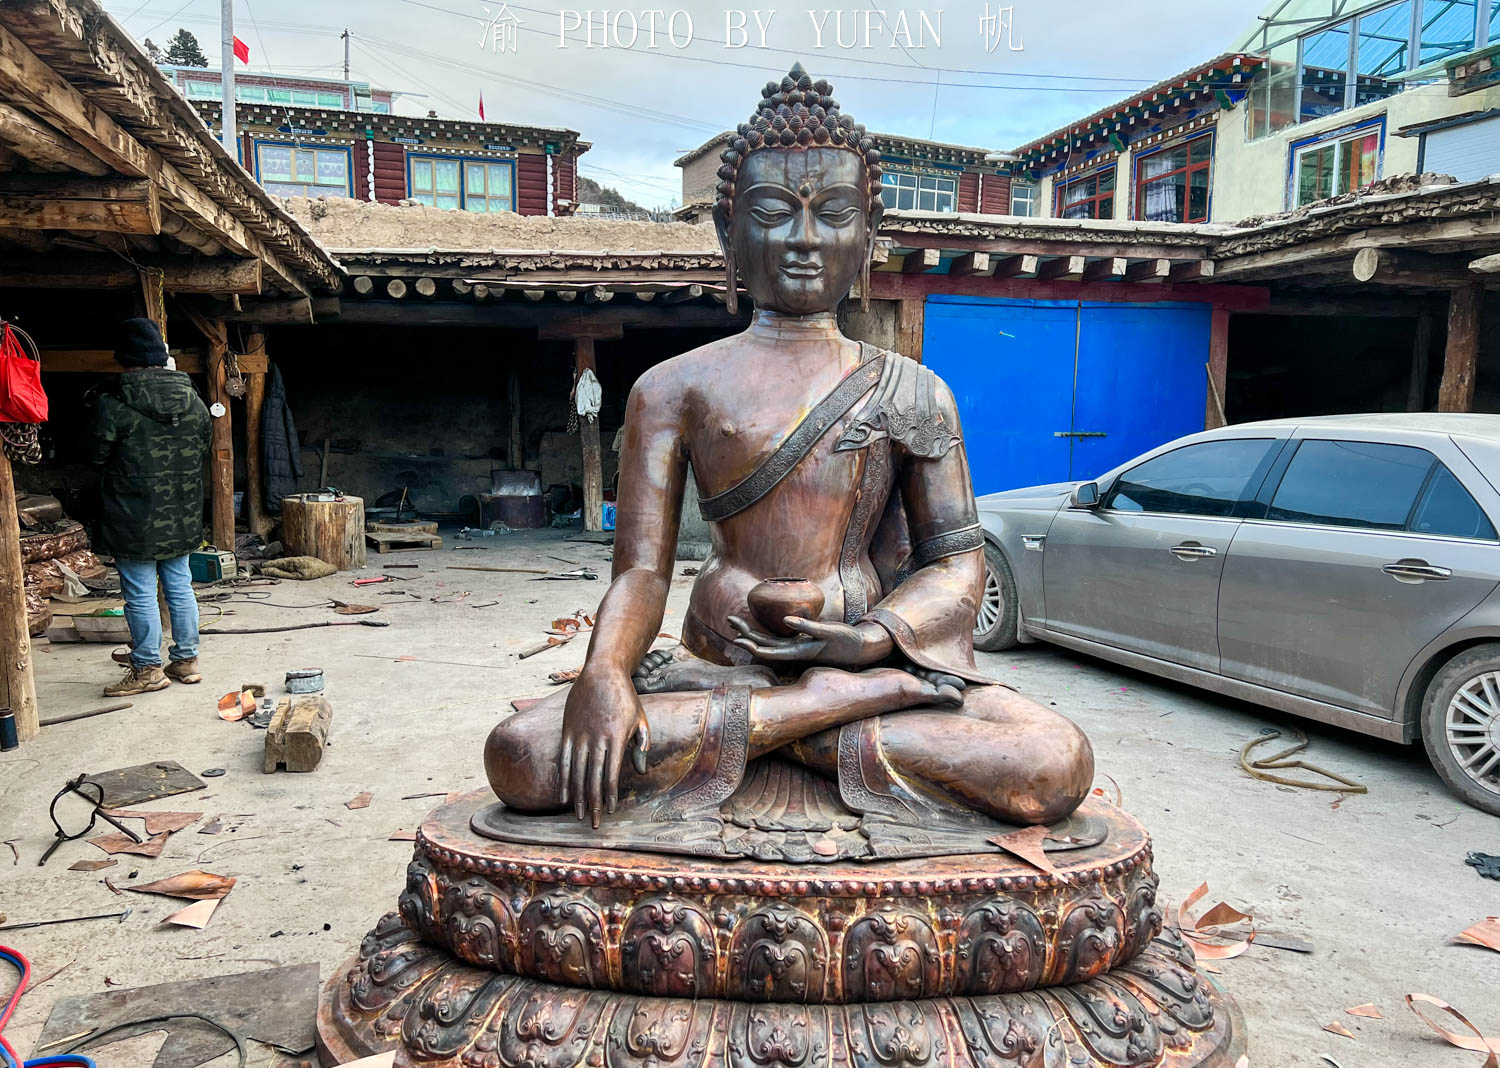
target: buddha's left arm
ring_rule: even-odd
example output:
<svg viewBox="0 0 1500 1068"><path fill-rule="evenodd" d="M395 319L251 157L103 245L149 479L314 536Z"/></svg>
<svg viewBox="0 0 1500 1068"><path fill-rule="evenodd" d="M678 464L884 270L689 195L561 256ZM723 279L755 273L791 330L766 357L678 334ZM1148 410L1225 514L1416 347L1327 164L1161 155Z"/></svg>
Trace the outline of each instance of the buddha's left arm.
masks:
<svg viewBox="0 0 1500 1068"><path fill-rule="evenodd" d="M972 667L972 634L984 583L983 539L955 401L947 386L938 381L935 400L940 418L960 439L938 458L913 457L900 445L894 446L894 458L900 463L899 481L913 550L912 574L870 611L865 620L881 624L906 657L921 666L983 680Z"/></svg>

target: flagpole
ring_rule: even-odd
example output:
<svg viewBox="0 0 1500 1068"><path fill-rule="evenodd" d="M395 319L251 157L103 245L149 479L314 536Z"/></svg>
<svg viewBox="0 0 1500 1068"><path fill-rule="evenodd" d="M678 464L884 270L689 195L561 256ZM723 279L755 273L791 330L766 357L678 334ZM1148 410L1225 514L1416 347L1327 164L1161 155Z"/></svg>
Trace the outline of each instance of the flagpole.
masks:
<svg viewBox="0 0 1500 1068"><path fill-rule="evenodd" d="M222 76L222 139L225 148L236 161L240 159L237 135L235 77L235 38L233 20L233 0L222 0L221 26L222 36L221 58Z"/></svg>

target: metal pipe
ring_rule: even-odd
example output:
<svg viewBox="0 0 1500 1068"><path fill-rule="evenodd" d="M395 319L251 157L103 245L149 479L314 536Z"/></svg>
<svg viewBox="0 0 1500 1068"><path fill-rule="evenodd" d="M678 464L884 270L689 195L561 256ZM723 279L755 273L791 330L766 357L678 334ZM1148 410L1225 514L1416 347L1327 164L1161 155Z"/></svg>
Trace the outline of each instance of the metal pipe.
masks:
<svg viewBox="0 0 1500 1068"><path fill-rule="evenodd" d="M224 146L234 159L240 160L240 153L238 148L235 83L235 72L233 0L222 0L221 17L221 29L222 139Z"/></svg>

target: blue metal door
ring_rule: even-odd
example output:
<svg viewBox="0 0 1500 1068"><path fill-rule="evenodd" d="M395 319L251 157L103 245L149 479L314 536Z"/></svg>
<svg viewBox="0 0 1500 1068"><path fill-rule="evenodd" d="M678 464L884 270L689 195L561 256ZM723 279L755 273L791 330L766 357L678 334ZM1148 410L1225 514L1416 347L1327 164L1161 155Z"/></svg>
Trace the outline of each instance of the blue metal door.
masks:
<svg viewBox="0 0 1500 1068"><path fill-rule="evenodd" d="M1069 479L1070 439L1055 437L1053 432L1070 428L1078 319L1077 302L1020 301L932 296L926 302L923 359L955 393L963 426L976 493L982 494L1010 488Z"/></svg>
<svg viewBox="0 0 1500 1068"><path fill-rule="evenodd" d="M945 380L957 398L977 493L1094 477L1153 447L1204 427L1211 307L1205 304L1132 304L930 296L925 309L924 362Z"/></svg>
<svg viewBox="0 0 1500 1068"><path fill-rule="evenodd" d="M1210 304L1118 304L1085 302L1081 305L1074 404L1071 480L1093 479L1164 442L1203 430L1207 400L1207 364L1211 326ZM1102 431L1105 437L1083 436Z"/></svg>

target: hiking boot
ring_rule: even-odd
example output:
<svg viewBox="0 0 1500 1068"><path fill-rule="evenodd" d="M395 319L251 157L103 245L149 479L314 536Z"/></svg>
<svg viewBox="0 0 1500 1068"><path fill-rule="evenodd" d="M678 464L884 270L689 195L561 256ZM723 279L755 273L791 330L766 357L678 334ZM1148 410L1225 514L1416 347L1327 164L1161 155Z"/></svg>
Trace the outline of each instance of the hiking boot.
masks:
<svg viewBox="0 0 1500 1068"><path fill-rule="evenodd" d="M166 689L171 683L160 666L153 665L142 667L132 667L127 670L121 681L104 689L103 695L107 697L115 697L132 696L149 692L155 692Z"/></svg>
<svg viewBox="0 0 1500 1068"><path fill-rule="evenodd" d="M202 677L198 670L198 662L196 657L171 662L166 668L164 674L173 682L185 684L196 684L202 682Z"/></svg>

